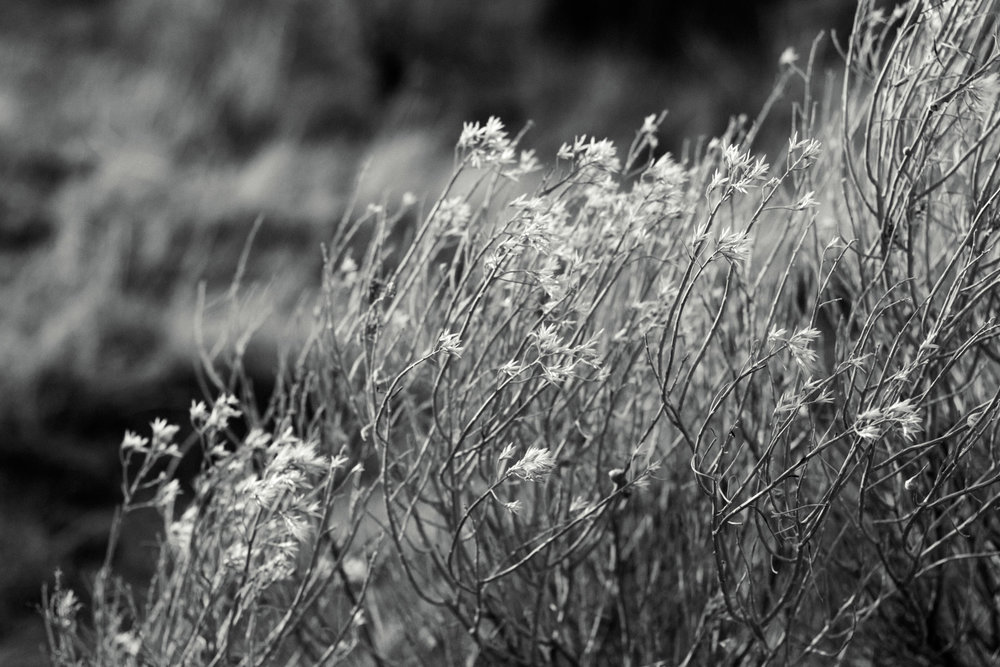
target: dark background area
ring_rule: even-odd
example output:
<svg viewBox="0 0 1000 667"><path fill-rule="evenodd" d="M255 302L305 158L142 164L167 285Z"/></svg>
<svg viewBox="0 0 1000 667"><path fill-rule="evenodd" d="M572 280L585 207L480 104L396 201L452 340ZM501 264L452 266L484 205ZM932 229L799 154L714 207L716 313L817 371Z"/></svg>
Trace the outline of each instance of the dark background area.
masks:
<svg viewBox="0 0 1000 667"><path fill-rule="evenodd" d="M157 415L183 424L191 398L202 398L194 332L196 285L205 280L209 300L203 315L206 340L221 347L250 322L262 322L247 362L257 385L267 387L278 351L302 336L288 322L318 283L321 244L341 220L362 165L367 164L358 201L396 203L405 190L433 196L452 167L452 149L463 122L499 115L514 132L533 120L526 144L549 161L560 144L581 133L613 138L623 151L646 115L668 109L661 137L663 148L678 153L684 139L720 133L733 113L755 114L776 80L780 52L793 45L804 60L818 31L831 28L846 36L855 4L849 0L768 0L747 3L580 0L35 0L3 0L0 14L0 563L0 665L44 664L35 648L43 641L37 612L41 586L58 566L79 589L102 557L119 481L117 448L125 428L143 432ZM229 286L247 235L258 216L264 217L245 280L267 285L242 301L238 312L212 301ZM765 149L787 133L779 113L765 135ZM141 547L123 554L122 569L142 570ZM821 63L835 68L837 59L827 40Z"/></svg>

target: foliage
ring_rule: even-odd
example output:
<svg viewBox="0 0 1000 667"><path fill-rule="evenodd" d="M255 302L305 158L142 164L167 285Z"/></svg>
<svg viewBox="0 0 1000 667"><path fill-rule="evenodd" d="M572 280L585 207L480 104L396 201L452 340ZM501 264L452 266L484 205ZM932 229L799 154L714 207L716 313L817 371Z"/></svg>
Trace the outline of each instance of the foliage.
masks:
<svg viewBox="0 0 1000 667"><path fill-rule="evenodd" d="M323 289L310 342L285 372L265 411L230 396L240 385L209 368L221 395L213 407L192 406L203 470L187 492L173 478L176 428L155 421L151 441L129 433L123 444L125 511L155 507L164 525L155 575L144 594L129 591L112 576L114 542L95 586L92 611L83 617L76 596L58 583L45 607L56 664L457 663L471 655L489 664L808 664L987 664L1000 649L997 612L1000 382L997 336L1000 88L994 2L960 0L902 5L887 16L862 2L850 42L840 104L816 94L811 60L801 67L791 51L781 57L781 84L800 78L805 83L786 152L773 166L752 152L761 117L679 157L656 153L658 117L649 116L623 160L610 142L581 136L561 147L554 168L538 179L538 161L495 119L463 128L448 189L429 206L407 196L396 210L380 204L344 221L324 250ZM252 429L245 435L229 425L241 414Z"/></svg>

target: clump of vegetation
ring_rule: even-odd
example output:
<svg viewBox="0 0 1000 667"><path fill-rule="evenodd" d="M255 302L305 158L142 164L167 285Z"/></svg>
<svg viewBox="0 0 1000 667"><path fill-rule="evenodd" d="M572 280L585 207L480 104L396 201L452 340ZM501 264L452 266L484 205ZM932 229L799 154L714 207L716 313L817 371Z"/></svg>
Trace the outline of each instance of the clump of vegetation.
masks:
<svg viewBox="0 0 1000 667"><path fill-rule="evenodd" d="M554 168L539 178L539 163L497 120L465 126L458 143L454 179L436 202L373 206L341 226L324 250L323 286L312 335L263 411L229 393L239 386L212 369L220 394L214 406L192 405L195 440L178 444L176 426L154 421L151 438L126 434L124 513L152 507L164 525L154 576L143 590L131 590L113 576L116 533L85 614L74 593L58 583L45 600L51 651L56 664L457 664L474 655L487 664L798 664L832 661L890 664L987 664L1000 650L998 609L1000 359L997 355L1000 84L995 4L984 0L904 4L886 15L862 1L849 46L840 105L816 93L812 65L785 53L781 77L805 83L786 152L772 164L752 152L758 124L733 123L726 134L677 157L656 152L658 117L649 116L623 160L610 142L580 136L559 150ZM173 479L174 461L194 447L205 462L190 489Z"/></svg>

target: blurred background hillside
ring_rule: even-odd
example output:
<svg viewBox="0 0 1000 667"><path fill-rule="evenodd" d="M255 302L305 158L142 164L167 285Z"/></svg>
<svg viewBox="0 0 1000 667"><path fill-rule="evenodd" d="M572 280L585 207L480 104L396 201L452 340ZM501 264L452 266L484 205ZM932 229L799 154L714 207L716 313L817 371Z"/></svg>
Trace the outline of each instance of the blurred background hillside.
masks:
<svg viewBox="0 0 1000 667"><path fill-rule="evenodd" d="M854 10L853 0L765 0L748 3L573 0L2 0L0 9L0 439L0 665L41 664L34 649L42 640L35 612L40 586L58 565L76 583L100 560L117 492L117 447L125 428L144 432L155 415L184 423L188 404L205 391L194 338L198 285L205 280L204 338L224 351L250 325L260 325L246 356L252 379L265 390L283 344L294 348L294 313L318 282L321 242L329 237L348 208L362 165L368 165L357 194L360 205L383 200L395 207L404 192L434 195L448 173L461 122L499 115L514 132L534 120L524 144L549 161L561 142L582 133L608 137L626 148L645 115L668 109L660 140L667 151L680 152L683 139L720 133L733 113L757 113L777 75L779 54L791 45L805 58L817 32L834 27L845 36ZM220 299L233 279L249 232L258 218L262 221L242 282L251 286L237 312ZM779 115L765 137L781 137L786 128ZM833 66L837 54L827 47L823 62Z"/></svg>

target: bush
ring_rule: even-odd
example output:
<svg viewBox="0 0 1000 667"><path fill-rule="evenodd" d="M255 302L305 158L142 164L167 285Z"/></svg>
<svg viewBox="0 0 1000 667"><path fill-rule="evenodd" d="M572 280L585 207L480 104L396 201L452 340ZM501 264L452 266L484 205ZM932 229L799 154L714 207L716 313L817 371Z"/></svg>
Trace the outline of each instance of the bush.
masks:
<svg viewBox="0 0 1000 667"><path fill-rule="evenodd" d="M45 602L51 653L56 664L458 664L471 656L486 664L941 664L987 664L1000 650L999 454L1000 368L997 347L1000 86L994 3L965 0L901 6L888 16L862 1L848 48L841 100L818 96L811 65L784 54L780 83L804 82L787 149L774 166L751 152L760 123L733 122L726 134L677 157L656 152L657 117L648 117L623 161L609 142L581 137L561 148L554 168L539 179L537 161L495 119L463 128L451 186L427 208L408 196L397 210L375 205L344 223L324 250L323 292L309 343L285 370L266 409L229 394L239 388L239 355L230 380L209 367L220 393L213 406L192 405L196 438L179 445L176 427L157 421L150 439L127 433L122 449L127 474L123 513L152 507L164 525L153 577L144 590L131 590L113 576L115 532L87 614L60 580ZM190 448L202 452L202 470L188 491L172 476L178 459Z"/></svg>

